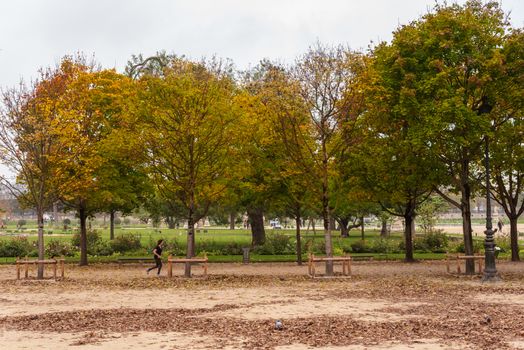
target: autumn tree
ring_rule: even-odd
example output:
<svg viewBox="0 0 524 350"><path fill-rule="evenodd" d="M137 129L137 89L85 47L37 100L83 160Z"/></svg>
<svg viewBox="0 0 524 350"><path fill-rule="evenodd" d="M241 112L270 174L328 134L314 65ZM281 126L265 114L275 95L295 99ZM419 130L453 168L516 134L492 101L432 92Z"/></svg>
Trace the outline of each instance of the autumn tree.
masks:
<svg viewBox="0 0 524 350"><path fill-rule="evenodd" d="M3 92L0 113L0 160L17 179L11 180L6 176L2 176L1 181L18 200L23 205L36 209L38 230L38 260L44 260L44 213L52 204L55 199L55 193L52 181L54 168L49 159L60 147L51 131L56 124L58 104L58 96L64 91L64 75L60 68L54 69L49 68L41 71L38 79L29 87L23 84L17 89L11 89ZM44 274L44 264L38 264L37 278L42 279Z"/></svg>
<svg viewBox="0 0 524 350"><path fill-rule="evenodd" d="M316 191L321 199L321 212L324 223L325 248L327 257L333 255L332 246L331 225L332 221L330 179L336 172L336 162L340 157L342 151L347 147L347 143L341 133L341 124L349 122L354 116L350 111L353 101L349 96L351 95L352 80L355 76L351 62L359 57L341 47L329 48L318 44L297 60L290 73L291 77L288 86L295 88L300 99L300 106L294 105L290 108L286 108L280 119L280 128L288 156L302 173L307 175L310 189ZM326 265L326 275L333 275L333 263L329 261Z"/></svg>
<svg viewBox="0 0 524 350"><path fill-rule="evenodd" d="M492 132L489 139L492 176L492 196L502 207L510 222L510 236L512 261L519 261L519 251L517 221L524 211L524 202L523 198L524 192L524 112L524 96L521 91L524 84L524 63L522 59L524 52L524 33L521 28L512 31L505 37L504 44L499 56L495 56L492 65L496 85L491 89L489 99L494 101Z"/></svg>
<svg viewBox="0 0 524 350"><path fill-rule="evenodd" d="M145 72L139 79L139 95L141 103L138 112L142 121L141 125L149 172L153 183L159 195L184 207L188 227L186 257L194 257L195 241L194 225L201 218L205 216L210 205L219 199L225 189L225 182L228 177L230 154L230 133L235 114L232 102L234 90L234 84L230 76L231 70L227 62L212 60L204 62L193 62L172 56L170 62L162 68L161 72L150 74ZM185 277L191 277L191 264L186 264Z"/></svg>
<svg viewBox="0 0 524 350"><path fill-rule="evenodd" d="M498 3L494 2L483 3L475 0L461 5L437 5L433 11L394 32L394 36L390 45L382 45L380 49L386 57L384 62L389 68L389 86L399 92L395 110L406 113L413 111L406 133L420 132L419 143L414 144L419 151L423 144L430 151L434 173L440 176L439 185L434 189L450 203L460 209L462 214L465 251L467 255L473 255L473 244L471 224L471 197L481 186L472 172L472 167L481 157L484 138L490 127L490 114L478 113L488 95L489 87L493 84L492 67L493 60L498 56L508 24ZM474 273L473 259L466 262L466 273ZM449 196L450 192L461 193L458 201Z"/></svg>
<svg viewBox="0 0 524 350"><path fill-rule="evenodd" d="M59 97L58 121L51 133L61 145L61 151L55 153L49 158L55 168L53 179L61 201L69 208L76 211L80 221L80 265L87 265L87 230L86 221L89 216L104 209L112 199L107 193L114 191L115 176L123 174L123 162L118 162L114 156L116 150L121 149L116 142L131 142L113 132L119 127L124 128L130 120L125 119L127 106L133 92L130 79L111 70L100 70L92 64L87 64L82 57L64 59L60 67L67 77L67 88Z"/></svg>

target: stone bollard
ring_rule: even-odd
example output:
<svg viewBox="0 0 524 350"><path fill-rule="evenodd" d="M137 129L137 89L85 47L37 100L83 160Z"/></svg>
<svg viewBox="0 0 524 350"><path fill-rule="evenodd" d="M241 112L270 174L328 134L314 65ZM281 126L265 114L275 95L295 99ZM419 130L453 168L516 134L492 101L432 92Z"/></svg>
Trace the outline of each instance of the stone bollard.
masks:
<svg viewBox="0 0 524 350"><path fill-rule="evenodd" d="M244 247L243 249L242 247L243 253L243 264L249 264L250 260L250 248L248 247Z"/></svg>

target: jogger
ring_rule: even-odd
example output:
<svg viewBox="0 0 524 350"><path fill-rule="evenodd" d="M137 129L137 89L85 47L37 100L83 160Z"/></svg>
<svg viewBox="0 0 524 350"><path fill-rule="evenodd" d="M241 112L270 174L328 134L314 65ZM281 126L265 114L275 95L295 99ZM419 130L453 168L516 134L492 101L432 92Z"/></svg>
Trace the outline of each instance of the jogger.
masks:
<svg viewBox="0 0 524 350"><path fill-rule="evenodd" d="M155 262L155 266L147 269L147 273L156 268L158 268L157 275L160 275L161 270L162 266L162 262L161 258L163 243L163 239L159 239L156 246L153 250L153 255Z"/></svg>

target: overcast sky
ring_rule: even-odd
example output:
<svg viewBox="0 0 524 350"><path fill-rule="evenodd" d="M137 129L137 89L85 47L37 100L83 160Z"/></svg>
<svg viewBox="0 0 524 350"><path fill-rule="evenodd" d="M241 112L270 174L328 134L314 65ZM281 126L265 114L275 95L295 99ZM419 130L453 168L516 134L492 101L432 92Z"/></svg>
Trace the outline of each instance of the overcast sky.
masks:
<svg viewBox="0 0 524 350"><path fill-rule="evenodd" d="M215 54L234 61L238 68L243 69L256 64L263 58L290 62L317 40L330 44L346 44L355 49L366 48L370 41L390 40L392 31L400 24L404 24L417 18L433 6L435 0L250 0L25 0L0 0L0 87L13 86L22 78L27 81L36 76L37 68L56 64L64 55L79 52L89 55L93 54L104 67L122 70L131 54L153 55L159 49L197 59ZM524 0L503 0L502 6L506 12L512 11L512 25L519 27L524 26Z"/></svg>

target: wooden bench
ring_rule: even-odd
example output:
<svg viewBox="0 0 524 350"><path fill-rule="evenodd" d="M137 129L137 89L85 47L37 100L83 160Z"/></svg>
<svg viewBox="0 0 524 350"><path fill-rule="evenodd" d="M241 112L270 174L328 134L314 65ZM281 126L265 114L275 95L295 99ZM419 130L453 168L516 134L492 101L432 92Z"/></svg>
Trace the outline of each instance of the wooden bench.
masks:
<svg viewBox="0 0 524 350"><path fill-rule="evenodd" d="M352 258L350 256L336 257L315 257L314 254L310 253L308 263L308 272L310 276L314 278L316 275L316 267L315 263L320 262L329 262L327 261L336 262L342 262L342 273L345 277L351 275L351 262Z"/></svg>
<svg viewBox="0 0 524 350"><path fill-rule="evenodd" d="M173 258L172 254L168 258L168 277L172 277L173 275L173 264L180 263L184 263L182 264L189 263L193 264L196 263L203 263L202 268L203 266L203 272L204 276L207 276L208 268L208 262L207 253L206 255L205 253L203 258L194 257L190 258Z"/></svg>
<svg viewBox="0 0 524 350"><path fill-rule="evenodd" d="M29 265L37 265L41 264L48 265L53 265L53 276L56 281L57 277L57 267L59 264L60 268L61 277L63 280L65 273L65 259L62 258L58 259L48 259L44 260L32 259L28 259L27 257L24 259L20 259L20 258L16 260L16 270L17 278L19 281L21 272L22 266L24 267L24 275L26 279L29 277Z"/></svg>
<svg viewBox="0 0 524 350"><path fill-rule="evenodd" d="M483 272L483 263L485 259L485 255L468 255L450 254L446 254L446 267L447 273L451 273L451 261L454 260L456 261L456 271L459 275L461 272L461 261L464 260L469 260L473 259L474 261L476 260L478 265L478 269L477 273L482 274Z"/></svg>
<svg viewBox="0 0 524 350"><path fill-rule="evenodd" d="M122 263L133 262L141 263L148 262L154 262L155 260L154 258L148 257L132 257L128 258L118 258L117 261L120 267Z"/></svg>

